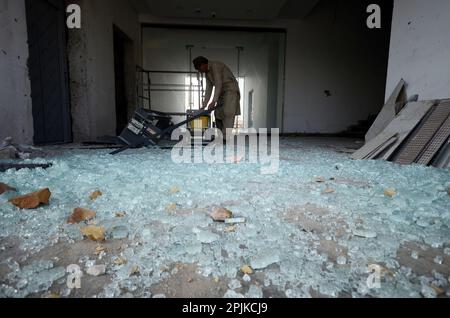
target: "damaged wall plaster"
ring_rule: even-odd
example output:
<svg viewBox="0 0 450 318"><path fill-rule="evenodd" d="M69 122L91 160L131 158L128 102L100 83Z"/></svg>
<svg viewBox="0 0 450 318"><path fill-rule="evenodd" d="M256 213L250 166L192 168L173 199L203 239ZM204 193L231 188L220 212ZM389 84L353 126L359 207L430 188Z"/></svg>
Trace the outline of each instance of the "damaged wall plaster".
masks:
<svg viewBox="0 0 450 318"><path fill-rule="evenodd" d="M135 65L140 65L142 59L140 31L140 26L137 14L127 2L119 0L99 0L93 1L79 0L75 1L70 0L69 3L76 3L81 6L83 15L83 22L81 30L71 30L68 35L69 41L68 52L69 56L71 91L71 104L73 120L74 141L91 141L102 136L116 134L115 87L113 33L113 25L115 25L129 37L134 43L133 75ZM134 94L128 94L129 103L135 103ZM134 83L127 82L134 88Z"/></svg>

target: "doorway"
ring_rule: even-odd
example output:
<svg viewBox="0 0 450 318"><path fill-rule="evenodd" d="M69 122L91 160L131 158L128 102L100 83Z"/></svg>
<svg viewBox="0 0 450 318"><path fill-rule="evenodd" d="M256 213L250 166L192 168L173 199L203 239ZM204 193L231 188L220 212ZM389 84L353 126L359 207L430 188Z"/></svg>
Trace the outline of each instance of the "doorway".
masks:
<svg viewBox="0 0 450 318"><path fill-rule="evenodd" d="M33 122L34 126L34 144L41 145L67 143L72 141L68 77L68 69L66 49L65 0L26 0L26 10L29 52L29 59L28 63L31 86Z"/></svg>
<svg viewBox="0 0 450 318"><path fill-rule="evenodd" d="M185 26L181 28L177 26L160 26L145 25L142 32L143 42L143 65L146 70L165 71L152 75L152 105L155 110L166 112L183 112L187 109L197 109L203 97L199 97L199 86L204 88L206 82L200 83L195 74L188 75L193 71L192 60L198 56L204 56L212 61L220 61L227 65L238 80L241 93L241 114L238 118L235 128L244 130L250 128L280 128L283 121L285 54L286 31L281 29L235 29Z"/></svg>

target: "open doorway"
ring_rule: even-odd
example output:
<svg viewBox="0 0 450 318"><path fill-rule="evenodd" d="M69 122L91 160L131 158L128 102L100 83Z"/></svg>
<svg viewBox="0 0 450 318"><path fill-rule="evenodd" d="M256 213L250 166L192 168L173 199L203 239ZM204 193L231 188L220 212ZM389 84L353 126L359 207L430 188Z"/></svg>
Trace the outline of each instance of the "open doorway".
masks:
<svg viewBox="0 0 450 318"><path fill-rule="evenodd" d="M134 75L133 42L126 34L117 27L113 26L114 40L114 62L115 84L116 119L116 133L118 136L122 132L129 122L130 113L129 109L134 107L133 102L130 98L132 92L134 92Z"/></svg>
<svg viewBox="0 0 450 318"><path fill-rule="evenodd" d="M145 69L160 72L152 74L152 109L165 112L184 112L188 109L197 109L203 100L200 92L202 87L204 92L206 82L192 73L193 69L192 60L198 56L203 56L213 61L220 61L227 65L235 76L239 83L241 94L241 114L236 121L235 128L240 131L250 128L282 128L284 96L285 47L286 31L277 29L238 29L195 27L156 26L146 25L143 29L143 64Z"/></svg>
<svg viewBox="0 0 450 318"><path fill-rule="evenodd" d="M63 0L26 0L26 6L29 52L29 58L28 62L31 86L32 106L34 130L34 144L41 145L68 143L72 141L72 132L70 112L68 77L68 70L66 48L65 4Z"/></svg>

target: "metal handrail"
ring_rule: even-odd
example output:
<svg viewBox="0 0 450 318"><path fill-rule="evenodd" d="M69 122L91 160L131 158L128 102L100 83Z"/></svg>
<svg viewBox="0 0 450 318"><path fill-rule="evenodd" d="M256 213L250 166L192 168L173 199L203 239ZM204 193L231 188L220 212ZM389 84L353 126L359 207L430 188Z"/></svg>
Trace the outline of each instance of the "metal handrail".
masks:
<svg viewBox="0 0 450 318"><path fill-rule="evenodd" d="M152 103L151 92L186 92L193 93L197 92L201 101L204 92L203 87L203 77L199 76L199 72L185 71L176 71L154 70L147 70L139 66L136 66L137 74L138 78L137 85L137 96L142 102L141 104L143 108L150 110L152 109ZM152 84L151 74L174 74L191 75L196 75L201 84L199 85L173 84L160 83L156 84ZM148 101L148 108L144 106ZM174 87L173 89L169 89L170 87ZM146 76L142 76L144 73ZM147 81L145 84L145 80ZM184 89L180 88L184 87Z"/></svg>

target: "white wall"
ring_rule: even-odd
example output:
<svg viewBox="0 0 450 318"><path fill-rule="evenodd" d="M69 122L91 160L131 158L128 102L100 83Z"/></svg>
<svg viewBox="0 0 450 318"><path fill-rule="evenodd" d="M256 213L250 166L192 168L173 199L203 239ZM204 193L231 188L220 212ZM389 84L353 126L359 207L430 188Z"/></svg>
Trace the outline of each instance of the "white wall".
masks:
<svg viewBox="0 0 450 318"><path fill-rule="evenodd" d="M146 23L179 24L216 25L234 27L282 28L287 30L285 89L284 94L283 133L338 133L361 120L367 119L370 114L377 114L384 104L384 98L386 81L388 45L389 34L386 30L387 26L381 31L368 29L366 25L366 6L354 1L341 1L323 0L310 16L304 20L279 20L271 22L177 19L166 19L145 15L140 16L141 21ZM324 90L329 90L333 96L326 97Z"/></svg>
<svg viewBox="0 0 450 318"><path fill-rule="evenodd" d="M0 141L9 136L13 137L16 142L31 144L33 141L33 122L32 115L31 90L27 65L28 54L26 17L24 0L0 0L0 111Z"/></svg>
<svg viewBox="0 0 450 318"><path fill-rule="evenodd" d="M441 99L450 98L450 38L449 34L450 26L450 1L446 0L394 0L394 7L389 64L386 98L391 94L401 77L407 82L407 95L419 94L420 99Z"/></svg>
<svg viewBox="0 0 450 318"><path fill-rule="evenodd" d="M70 3L80 3L82 10L82 29L69 31L69 59L71 82L71 91L74 140L79 141L94 140L98 137L108 135L116 135L115 84L113 36L113 24L119 28L134 42L135 64L140 66L142 53L140 31L140 26L137 14L126 1L116 0L81 0L75 1L69 0ZM134 66L131 72L135 71Z"/></svg>
<svg viewBox="0 0 450 318"><path fill-rule="evenodd" d="M289 26L287 42L286 73L286 98L284 126L285 132L326 133L335 133L343 131L360 120L366 120L369 115L378 113L383 104L387 64L388 42L380 31L369 30L366 25L366 7L356 5L350 1L325 1L318 6L312 15L305 20ZM331 91L331 97L326 97L325 90Z"/></svg>

